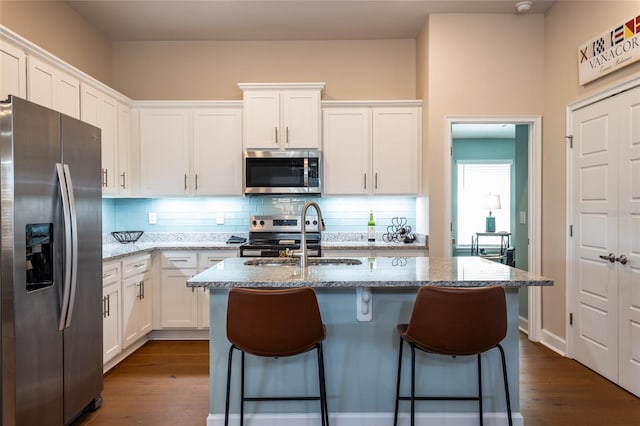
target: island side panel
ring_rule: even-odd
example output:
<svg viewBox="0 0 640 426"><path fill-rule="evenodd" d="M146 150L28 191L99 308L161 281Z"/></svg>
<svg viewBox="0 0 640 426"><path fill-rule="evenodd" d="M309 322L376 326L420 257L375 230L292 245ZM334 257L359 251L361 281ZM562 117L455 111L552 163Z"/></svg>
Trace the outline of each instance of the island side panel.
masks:
<svg viewBox="0 0 640 426"><path fill-rule="evenodd" d="M393 413L399 337L396 330L396 324L408 321L417 289L373 289L373 320L369 322L356 322L356 292L354 288L316 289L323 319L327 329L327 338L324 343L328 404L330 413ZM247 395L266 394L296 395L317 393L318 386L315 351L302 355L274 360L247 356L246 388ZM430 354L418 353L417 393L449 395L470 395L477 392L476 356L454 358ZM226 317L227 289L211 289L210 304L210 409L215 418L224 413L226 377L229 343L226 338ZM512 412L519 413L518 289L507 289L507 301L509 322L508 335L503 343L507 359ZM483 400L485 412L506 412L499 354L497 349L483 355ZM259 402L247 404L245 413L314 413L319 410L318 402ZM476 413L477 402L434 402L421 402L416 405L417 412ZM239 413L239 352L235 351L232 381L231 413ZM402 393L409 393L409 351L406 345ZM400 412L409 412L408 402L402 402Z"/></svg>

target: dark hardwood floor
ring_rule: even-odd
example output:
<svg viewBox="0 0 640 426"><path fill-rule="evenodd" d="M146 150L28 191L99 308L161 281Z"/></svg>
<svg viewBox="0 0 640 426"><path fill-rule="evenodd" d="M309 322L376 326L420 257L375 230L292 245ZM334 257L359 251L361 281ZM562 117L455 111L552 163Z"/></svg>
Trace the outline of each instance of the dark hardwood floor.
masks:
<svg viewBox="0 0 640 426"><path fill-rule="evenodd" d="M183 341L177 342L156 341L148 343L105 375L103 398L103 406L95 412L86 414L75 422L74 426L130 425L175 426L204 425L209 411L208 372L208 343L200 341ZM640 425L640 399L625 391L574 361L562 357L540 345L529 342L525 336L521 336L520 410L526 426L558 425L567 426L627 426Z"/></svg>

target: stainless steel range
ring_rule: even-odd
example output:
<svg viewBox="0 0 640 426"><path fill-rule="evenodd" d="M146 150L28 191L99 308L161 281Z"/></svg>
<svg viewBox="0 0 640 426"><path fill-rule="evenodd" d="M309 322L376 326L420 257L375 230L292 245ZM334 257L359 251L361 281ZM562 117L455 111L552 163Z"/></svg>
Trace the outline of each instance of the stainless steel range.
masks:
<svg viewBox="0 0 640 426"><path fill-rule="evenodd" d="M249 240L240 246L240 257L277 257L286 256L287 249L296 250L300 248L301 232L302 225L300 216L278 215L270 216L251 216L249 222ZM309 257L321 257L321 234L317 216L307 216L306 223L307 239L307 252Z"/></svg>

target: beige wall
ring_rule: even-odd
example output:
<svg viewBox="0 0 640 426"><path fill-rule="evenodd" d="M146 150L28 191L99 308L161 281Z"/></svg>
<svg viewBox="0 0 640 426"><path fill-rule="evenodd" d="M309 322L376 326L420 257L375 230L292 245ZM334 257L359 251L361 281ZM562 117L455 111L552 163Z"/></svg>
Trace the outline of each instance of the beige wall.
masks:
<svg viewBox="0 0 640 426"><path fill-rule="evenodd" d="M0 0L0 23L11 30L54 55L104 83L108 85L112 85L112 63L111 42L88 23L72 9L63 2L57 1L16 1Z"/></svg>
<svg viewBox="0 0 640 426"><path fill-rule="evenodd" d="M422 117L422 164L428 164L429 154L428 136L429 136L429 80L429 21L428 17L423 26L416 39L416 92L417 98L423 100ZM422 194L417 198L416 209L416 231L423 234L429 235L429 196L429 190L427 169L423 166L422 175Z"/></svg>
<svg viewBox="0 0 640 426"><path fill-rule="evenodd" d="M437 256L448 254L451 248L450 242L444 241L444 229L449 227L443 207L448 201L444 184L451 176L445 176L444 163L445 156L444 145L446 119L450 116L487 116L542 115L543 107L543 63L544 17L540 15L519 16L503 14L439 14L430 16L428 20L428 87L422 91L429 94L424 106L428 111L428 126L424 125L428 155L423 168L426 175L429 215L418 214L418 218L429 223L417 223L418 229L429 229L430 254Z"/></svg>
<svg viewBox="0 0 640 426"><path fill-rule="evenodd" d="M226 42L204 41L182 42L124 42L114 43L114 88L136 100L171 100L186 99L203 100L207 99L222 100L242 99L242 93L237 86L237 82L327 82L323 99L415 99L415 40L375 40L371 41L238 41Z"/></svg>
<svg viewBox="0 0 640 426"><path fill-rule="evenodd" d="M640 77L640 62L581 87L578 82L577 47L626 18L633 16L640 11L640 1L610 1L590 2L558 1L545 18L544 91L545 95L543 135L543 190L542 209L543 226L542 241L542 273L557 280L555 287L543 289L543 328L562 338L566 338L565 327L567 315L565 307L566 300L565 269L566 254L565 239L567 234L566 223L566 146L564 138L566 134L566 108L569 104L636 77Z"/></svg>

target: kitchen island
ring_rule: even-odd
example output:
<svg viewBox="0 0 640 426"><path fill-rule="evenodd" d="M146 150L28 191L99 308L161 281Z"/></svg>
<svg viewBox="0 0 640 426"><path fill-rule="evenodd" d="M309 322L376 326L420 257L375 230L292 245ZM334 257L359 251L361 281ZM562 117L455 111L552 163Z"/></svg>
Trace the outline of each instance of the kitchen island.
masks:
<svg viewBox="0 0 640 426"><path fill-rule="evenodd" d="M387 425L392 423L399 338L395 329L397 324L408 321L418 287L426 285L468 287L500 285L505 287L508 313L508 333L503 345L507 355L509 383L515 424L522 424L519 405L518 288L530 286L548 286L554 283L549 279L477 257L433 258L378 257L356 259L360 264L324 263L301 268L291 261L239 258L227 259L189 280L187 286L210 288L210 414L207 420L208 426L223 425L227 358L229 343L226 338L226 307L228 287L262 287L266 288L310 286L316 289L322 317L327 329L327 338L324 345L329 413L334 425ZM247 357L246 394L308 394L317 392L315 354L308 354L276 360ZM477 390L475 357L448 357L420 353L417 374L417 393L472 395ZM252 418L251 425L315 425L318 420L318 402L247 403L247 419ZM417 419L428 419L435 424L477 424L477 402L428 401L416 404ZM505 407L498 350L483 355L483 381L485 420L506 420ZM231 413L239 412L239 371L233 371ZM400 403L401 414L408 413L408 403ZM409 384L408 375L402 383Z"/></svg>

